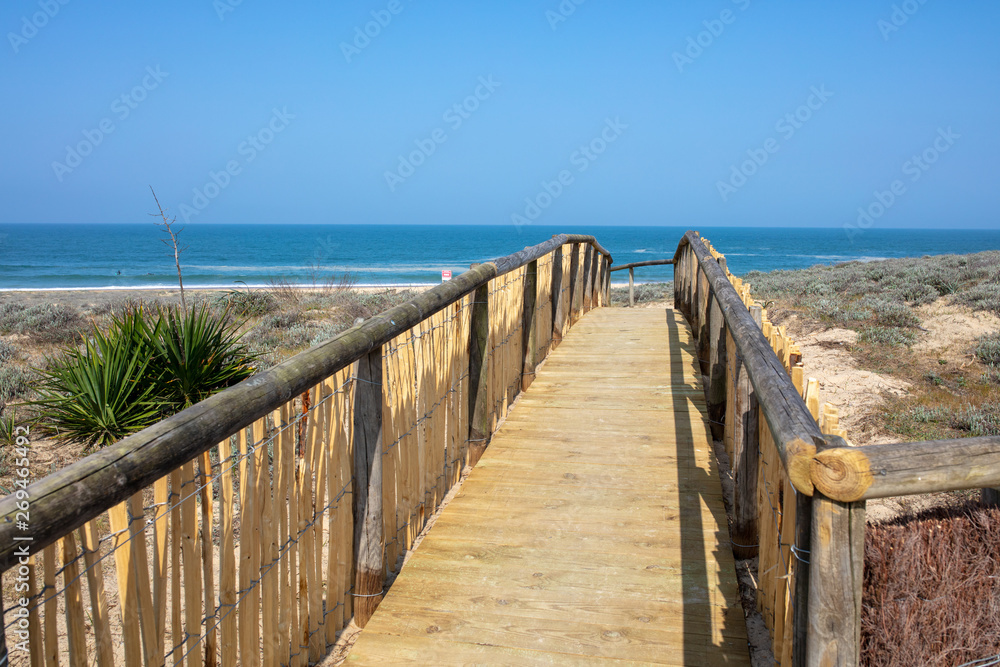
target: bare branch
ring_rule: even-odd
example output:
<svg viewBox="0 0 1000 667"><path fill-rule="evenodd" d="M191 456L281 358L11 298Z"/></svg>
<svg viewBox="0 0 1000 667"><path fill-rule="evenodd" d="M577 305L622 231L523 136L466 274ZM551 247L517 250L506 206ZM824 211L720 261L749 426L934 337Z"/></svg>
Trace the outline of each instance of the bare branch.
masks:
<svg viewBox="0 0 1000 667"><path fill-rule="evenodd" d="M184 229L174 230L171 225L176 221L176 216L168 220L167 218L166 211L159 202L154 190L149 186L159 211L158 214L149 214L155 217L158 215L164 222L155 224L163 229L169 236L169 244L167 239L159 239L165 244L173 247L175 263L178 277L182 307L186 312L186 303L181 268L179 261L180 253L187 249L188 246L179 247L177 236Z"/></svg>

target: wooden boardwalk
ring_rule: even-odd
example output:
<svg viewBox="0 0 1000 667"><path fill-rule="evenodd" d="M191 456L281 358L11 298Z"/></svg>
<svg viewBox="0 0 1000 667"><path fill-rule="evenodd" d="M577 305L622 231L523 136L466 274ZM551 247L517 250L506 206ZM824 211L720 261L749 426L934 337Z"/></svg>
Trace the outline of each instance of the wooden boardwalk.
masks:
<svg viewBox="0 0 1000 667"><path fill-rule="evenodd" d="M718 476L705 417L705 406L691 333L681 315L671 310L602 308L586 314L549 358L493 439L489 449L402 571L347 659L350 664L597 664L749 665L746 637Z"/></svg>

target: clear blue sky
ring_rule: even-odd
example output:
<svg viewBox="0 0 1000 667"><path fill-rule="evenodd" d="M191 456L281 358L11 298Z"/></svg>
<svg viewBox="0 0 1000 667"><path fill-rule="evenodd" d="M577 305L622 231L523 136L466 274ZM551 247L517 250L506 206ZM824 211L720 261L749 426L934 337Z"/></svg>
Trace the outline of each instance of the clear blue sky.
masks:
<svg viewBox="0 0 1000 667"><path fill-rule="evenodd" d="M875 224L884 227L1000 227L1000 39L1000 5L995 2L857 0L823 3L750 0L698 2L562 2L557 0L451 3L422 0L275 3L246 0L115 1L5 0L0 11L3 146L0 155L0 222L148 222L151 183L170 211L197 223L511 223L513 215L569 227L596 224L843 226L897 188ZM387 25L370 24L368 43L356 35L378 17ZM926 152L933 164L911 162Z"/></svg>

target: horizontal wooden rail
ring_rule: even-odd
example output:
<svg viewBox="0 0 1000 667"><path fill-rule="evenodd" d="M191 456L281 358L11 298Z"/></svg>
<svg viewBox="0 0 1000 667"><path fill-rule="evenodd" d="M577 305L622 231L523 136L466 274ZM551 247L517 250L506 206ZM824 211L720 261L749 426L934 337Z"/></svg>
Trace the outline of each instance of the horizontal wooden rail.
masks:
<svg viewBox="0 0 1000 667"><path fill-rule="evenodd" d="M140 491L164 475L203 454L224 439L264 417L298 395L483 286L496 277L507 274L569 244L589 244L588 255L600 253L603 267L610 265L611 255L590 235L557 235L548 241L480 265L322 343L170 417L35 482L27 488L33 532L31 542L17 541L21 534L16 528L17 499L12 495L0 499L0 572L17 564L24 544L31 555Z"/></svg>
<svg viewBox="0 0 1000 667"><path fill-rule="evenodd" d="M774 439L775 445L791 482L798 492L812 496L811 466L818 447L825 443L823 436L790 378L730 282L724 270L712 256L696 233L688 231L680 242L675 261L685 246L690 246L707 281L738 351ZM680 288L675 279L675 292Z"/></svg>
<svg viewBox="0 0 1000 667"><path fill-rule="evenodd" d="M625 270L629 270L629 307L634 307L634 269L639 267L665 265L671 265L675 264L675 259L664 260L650 260L630 263L615 267L609 268L609 273L614 271Z"/></svg>
<svg viewBox="0 0 1000 667"><path fill-rule="evenodd" d="M630 263L617 266L613 266L610 270L611 272L647 266L668 265L676 264L674 259L668 259L660 260L650 260Z"/></svg>
<svg viewBox="0 0 1000 667"><path fill-rule="evenodd" d="M845 502L885 497L999 486L1000 482L1000 437L973 438L876 445L870 445L862 448L848 447L835 447L819 451L813 464L813 479L817 489L828 497Z"/></svg>

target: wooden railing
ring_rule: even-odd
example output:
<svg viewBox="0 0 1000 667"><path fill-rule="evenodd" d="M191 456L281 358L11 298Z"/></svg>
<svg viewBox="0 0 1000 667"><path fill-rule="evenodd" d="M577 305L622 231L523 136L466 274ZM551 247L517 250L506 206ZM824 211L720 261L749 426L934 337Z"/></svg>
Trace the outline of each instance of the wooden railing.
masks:
<svg viewBox="0 0 1000 667"><path fill-rule="evenodd" d="M831 407L820 407L816 380L805 382L799 350L780 328L771 325L764 310L752 300L749 286L728 272L725 259L695 232L687 232L680 242L674 258L675 307L685 314L697 338L713 435L724 440L734 477L734 522L731 533L736 557L758 556L758 606L771 633L776 663L783 665L858 665L860 661L860 617L862 601L865 500L871 498L1000 486L1000 437L850 447Z"/></svg>
<svg viewBox="0 0 1000 667"><path fill-rule="evenodd" d="M611 256L591 236L559 235L547 242L483 264L274 367L34 483L0 501L0 569L15 595L8 598L0 644L0 666L10 649L11 664L130 665L302 665L318 660L351 617L363 627L382 597L385 581L467 465L474 464L517 394L531 383L536 365L585 311L607 304Z"/></svg>
<svg viewBox="0 0 1000 667"><path fill-rule="evenodd" d="M651 260L635 262L612 267L610 270L611 272L624 270L628 270L629 274L629 307L634 307L634 268L650 266L673 265L675 259L668 259L666 260Z"/></svg>

